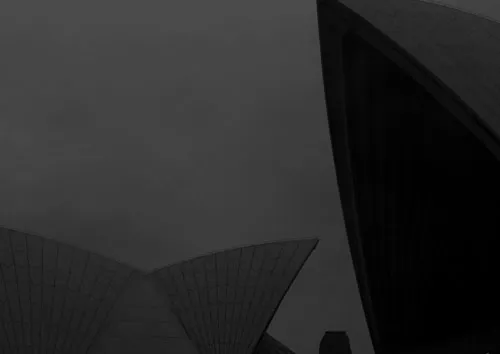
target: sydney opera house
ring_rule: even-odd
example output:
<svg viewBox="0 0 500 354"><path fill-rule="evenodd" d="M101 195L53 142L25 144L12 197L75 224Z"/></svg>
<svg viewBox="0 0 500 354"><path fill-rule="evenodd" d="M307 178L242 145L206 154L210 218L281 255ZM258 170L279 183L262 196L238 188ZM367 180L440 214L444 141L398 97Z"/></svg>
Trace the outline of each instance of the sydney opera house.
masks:
<svg viewBox="0 0 500 354"><path fill-rule="evenodd" d="M0 315L0 353L52 354L57 353L176 353L180 354L251 353L259 354L288 353L287 348L265 332L282 299L303 265L318 243L315 239L271 243L228 250L202 256L156 270L148 274L99 255L42 237L2 228L0 232L0 301L2 311Z"/></svg>
<svg viewBox="0 0 500 354"><path fill-rule="evenodd" d="M497 284L500 264L500 23L476 15L421 0L317 0L317 18L324 90L332 148L347 237L368 330L376 354L500 354L500 288ZM273 242L221 251L174 263L148 272L58 240L0 227L0 354L143 354L294 354L266 331L298 273L318 244L318 239ZM351 354L349 339L343 334L329 331L320 345L321 354Z"/></svg>
<svg viewBox="0 0 500 354"><path fill-rule="evenodd" d="M317 0L323 76L331 139L345 223L362 302L375 352L384 354L407 353L493 354L500 351L500 290L498 286L500 231L500 23L452 8L415 0Z"/></svg>

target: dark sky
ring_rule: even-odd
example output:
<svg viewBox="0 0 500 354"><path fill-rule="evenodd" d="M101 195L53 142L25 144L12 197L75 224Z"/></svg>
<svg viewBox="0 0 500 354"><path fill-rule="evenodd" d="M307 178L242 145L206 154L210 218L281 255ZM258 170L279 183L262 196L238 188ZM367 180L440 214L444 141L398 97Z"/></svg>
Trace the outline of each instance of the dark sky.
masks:
<svg viewBox="0 0 500 354"><path fill-rule="evenodd" d="M269 332L300 354L315 353L324 330L349 330L355 354L371 354L371 346L364 320L346 242L327 127L322 85L314 1L220 1L109 0L79 1L32 1L0 3L0 39L1 47L0 194L2 198L0 224L62 240L148 270L214 250L274 240L316 236L322 240L276 315Z"/></svg>
<svg viewBox="0 0 500 354"><path fill-rule="evenodd" d="M40 0L0 2L0 113L0 194L2 198L0 224L59 239L148 270L210 251L267 241L316 236L322 241L295 282L271 325L270 332L299 354L316 353L324 330L348 330L354 354L373 354L358 295L344 229L328 133L322 86L315 7L315 1L255 1L225 0L205 1L125 0Z"/></svg>

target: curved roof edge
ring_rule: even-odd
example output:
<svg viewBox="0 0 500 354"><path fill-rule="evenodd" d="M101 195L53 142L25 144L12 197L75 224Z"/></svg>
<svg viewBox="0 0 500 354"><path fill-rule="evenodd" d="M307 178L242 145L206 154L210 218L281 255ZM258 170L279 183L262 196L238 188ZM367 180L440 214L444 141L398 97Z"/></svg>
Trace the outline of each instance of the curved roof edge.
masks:
<svg viewBox="0 0 500 354"><path fill-rule="evenodd" d="M59 305L51 317L52 304L35 298L36 306L26 305L30 311L40 310L44 317L28 325L35 331L48 321L58 328L56 332L41 337L43 342L32 343L37 348L52 348L57 345L69 349L75 346L89 348L101 338L106 339L103 345L113 345L118 343L102 335L110 328L114 328L109 316L116 311L115 307L129 294L130 306L120 307L118 312L125 315L139 305L148 313L148 307L161 302L162 295L166 302L174 305L171 309L190 340L198 345L225 346L230 338L235 346L235 353L250 354L269 325L282 300L305 263L319 242L317 238L273 242L231 249L202 256L164 268L161 272L147 273L115 261L107 257L55 240L13 229L0 227L0 302L9 312L0 317L0 324L22 323L18 318L25 309L26 293L40 281L44 284L54 283L56 287L43 287L43 298L58 301ZM16 327L12 332L0 332L0 350L7 344L12 351L30 344L30 337L16 336L28 330ZM198 299L203 298L203 305L185 294L190 291L189 270L200 272L205 281L205 287L196 288ZM142 335L146 329L141 321L134 330L134 335ZM179 305L179 295L183 295L181 302L194 301L187 312L185 306ZM235 276L225 283L226 294L220 293L224 280L228 280L230 273ZM234 308L232 317L220 316L220 311L228 312ZM179 337L177 344L186 347L188 342ZM235 299L232 303L227 302L229 291ZM162 334L161 325L157 322L157 334ZM201 317L194 318L190 315L196 310ZM71 323L71 329L79 329L77 334L67 330ZM14 292L10 285L20 283ZM78 304L74 302L74 296L80 296ZM218 330L223 325L227 330L223 333ZM179 277L179 271L187 271Z"/></svg>
<svg viewBox="0 0 500 354"><path fill-rule="evenodd" d="M450 9L459 11L465 13L471 14L475 16L480 17L486 20L494 22L500 23L500 20L478 12L468 9L465 7L447 3L436 0L412 0L415 1L420 1L449 8Z"/></svg>
<svg viewBox="0 0 500 354"><path fill-rule="evenodd" d="M331 29L321 28L333 25L342 33L355 32L365 38L406 71L427 90L447 109L451 112L500 160L500 27L500 25L469 14L451 10L442 6L417 0L387 0L383 1L351 0L317 0L319 29L323 34L322 55L334 56L333 50L325 45ZM331 71L330 65L323 61L324 73ZM461 14L460 19L453 17L453 13ZM433 8L440 11L429 11Z"/></svg>
<svg viewBox="0 0 500 354"><path fill-rule="evenodd" d="M195 258L163 268L155 273L159 286L163 288L169 298L172 310L180 320L189 337L197 346L200 352L231 352L237 354L251 354L264 335L281 303L307 260L318 244L318 239L302 239L294 241L275 242L236 248Z"/></svg>
<svg viewBox="0 0 500 354"><path fill-rule="evenodd" d="M339 172L337 178L349 243L359 289L372 342L376 350L380 339L371 301L362 249L358 214L352 178L352 167L349 160L350 149L346 135L346 121L344 101L342 50L344 36L351 33L358 35L368 42L406 72L421 85L470 130L500 160L500 153L500 44L500 25L469 14L451 10L440 5L411 0L386 0L382 1L360 0L345 0L339 1L317 0L319 35L325 99L335 163ZM476 43L476 38L482 38L484 42Z"/></svg>
<svg viewBox="0 0 500 354"><path fill-rule="evenodd" d="M8 352L23 352L34 350L51 352L59 349L66 353L76 348L87 350L105 323L107 314L111 311L121 294L135 278L142 276L141 272L102 256L50 239L7 228L0 228L0 305L4 310L0 315L0 329L0 348ZM49 326L51 331L44 331Z"/></svg>
<svg viewBox="0 0 500 354"><path fill-rule="evenodd" d="M450 110L477 136L500 158L500 151L496 146L500 138L500 59L500 23L488 20L470 13L433 3L416 0L385 0L381 1L361 0L324 0L317 3L323 12L329 12L330 21L339 21L340 17L334 14L335 10L342 12L342 24L369 37L375 37L400 58L398 65L403 66L402 62L411 63L404 68L414 77L446 107ZM458 108L469 117L464 119L464 113L456 115ZM440 94L436 91L446 92L446 99ZM428 83L435 80L434 88Z"/></svg>
<svg viewBox="0 0 500 354"><path fill-rule="evenodd" d="M256 244L254 243L244 243L238 246L234 246L206 252L194 257L187 259L171 263L164 266L158 267L147 273L149 274L153 274L158 272L168 267L178 265L186 262L190 262L195 260L209 256L215 255L223 252L227 252L236 250L258 246L280 244L289 242L304 241L316 241L316 245L319 241L319 237L311 237L309 238L285 238L280 240L274 241L270 241Z"/></svg>
<svg viewBox="0 0 500 354"><path fill-rule="evenodd" d="M103 258L113 262L121 266L127 267L137 272L145 275L149 273L149 272L122 261L119 261L106 255L104 255L98 252L88 250L77 245L67 242L56 239L28 230L23 230L19 228L10 227L0 224L0 230L5 230L22 234L27 236L40 238L48 241L57 243L59 245L67 247L84 252L85 252L94 256Z"/></svg>

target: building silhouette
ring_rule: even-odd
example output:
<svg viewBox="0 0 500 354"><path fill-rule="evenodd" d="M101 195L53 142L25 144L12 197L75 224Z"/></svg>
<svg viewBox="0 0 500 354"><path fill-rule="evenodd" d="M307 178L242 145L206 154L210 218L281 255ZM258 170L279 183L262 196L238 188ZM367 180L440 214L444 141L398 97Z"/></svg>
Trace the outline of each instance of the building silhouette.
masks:
<svg viewBox="0 0 500 354"><path fill-rule="evenodd" d="M286 293L305 262L318 243L317 239L277 242L234 249L213 253L146 273L102 256L42 237L0 227L0 353L24 353L28 354L79 353L93 354L106 353L183 353L188 354L223 353L252 353L263 337L265 345L271 341L265 332Z"/></svg>
<svg viewBox="0 0 500 354"><path fill-rule="evenodd" d="M500 289L496 283L500 260L498 256L500 229L500 139L500 24L477 16L434 4L411 0L366 1L362 0L319 0L317 4L325 95L333 150L342 205L350 247L366 318L376 353L485 353L499 349Z"/></svg>

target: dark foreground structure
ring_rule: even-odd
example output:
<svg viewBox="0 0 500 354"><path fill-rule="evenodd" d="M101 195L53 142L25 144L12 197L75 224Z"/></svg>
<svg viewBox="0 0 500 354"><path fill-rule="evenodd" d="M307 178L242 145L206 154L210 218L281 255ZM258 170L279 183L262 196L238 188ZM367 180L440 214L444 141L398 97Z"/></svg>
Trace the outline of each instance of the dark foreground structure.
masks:
<svg viewBox="0 0 500 354"><path fill-rule="evenodd" d="M318 243L317 239L278 242L227 250L199 257L146 274L116 261L48 239L0 227L0 353L4 354L119 354L159 353L194 354L252 354L263 338L258 354L288 353L272 350L279 347L265 332L282 300L305 262Z"/></svg>
<svg viewBox="0 0 500 354"><path fill-rule="evenodd" d="M349 338L346 332L340 331L327 331L324 335L320 343L320 349L319 354L352 354Z"/></svg>
<svg viewBox="0 0 500 354"><path fill-rule="evenodd" d="M500 288L497 283L500 266L500 139L500 24L442 6L411 0L366 1L362 0L319 0L317 4L324 83L331 137L344 217L361 296L373 344L377 354L413 353L468 354L498 353L500 346Z"/></svg>

